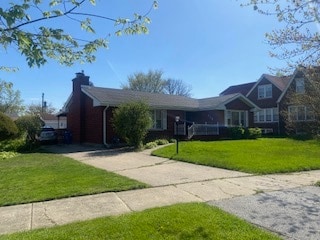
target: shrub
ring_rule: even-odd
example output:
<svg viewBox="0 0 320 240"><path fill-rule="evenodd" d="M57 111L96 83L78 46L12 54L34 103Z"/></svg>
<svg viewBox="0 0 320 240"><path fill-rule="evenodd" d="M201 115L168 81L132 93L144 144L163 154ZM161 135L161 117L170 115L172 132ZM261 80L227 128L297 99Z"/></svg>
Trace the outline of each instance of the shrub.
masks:
<svg viewBox="0 0 320 240"><path fill-rule="evenodd" d="M18 152L22 151L25 147L25 138L21 137L16 139L5 140L0 142L0 152Z"/></svg>
<svg viewBox="0 0 320 240"><path fill-rule="evenodd" d="M120 105L117 109L116 108L113 112L112 124L117 134L119 134L128 144L132 146L136 149L141 149L143 144L142 144L145 137L148 131L151 126L151 120L150 113L148 105L142 102L131 102Z"/></svg>
<svg viewBox="0 0 320 240"><path fill-rule="evenodd" d="M261 137L262 133L261 129L259 128L249 128L245 129L245 134L244 132L245 138L250 139L256 139Z"/></svg>
<svg viewBox="0 0 320 240"><path fill-rule="evenodd" d="M26 139L27 141L32 143L36 142L36 137L37 135L40 131L43 124L39 116L33 115L26 115L21 117L20 117L16 120L16 124L18 127L21 135L26 134Z"/></svg>
<svg viewBox="0 0 320 240"><path fill-rule="evenodd" d="M151 149L157 147L157 143L155 142L148 142L145 146L146 149Z"/></svg>
<svg viewBox="0 0 320 240"><path fill-rule="evenodd" d="M244 133L245 131L243 127L232 127L230 128L229 129L229 134L232 139L242 139L244 137Z"/></svg>
<svg viewBox="0 0 320 240"><path fill-rule="evenodd" d="M18 155L19 154L15 152L11 152L1 151L0 154L0 160L3 160L14 157Z"/></svg>
<svg viewBox="0 0 320 240"><path fill-rule="evenodd" d="M170 142L166 139L159 139L154 142L158 145L165 145L169 143Z"/></svg>
<svg viewBox="0 0 320 240"><path fill-rule="evenodd" d="M18 129L16 125L12 119L6 115L4 113L0 112L0 141L14 138L18 133Z"/></svg>

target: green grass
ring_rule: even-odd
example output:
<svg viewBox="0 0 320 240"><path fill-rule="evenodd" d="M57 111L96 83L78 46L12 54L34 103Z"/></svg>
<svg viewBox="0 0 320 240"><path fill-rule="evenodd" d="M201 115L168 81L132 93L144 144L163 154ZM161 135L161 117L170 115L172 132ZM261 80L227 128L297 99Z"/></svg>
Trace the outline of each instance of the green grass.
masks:
<svg viewBox="0 0 320 240"><path fill-rule="evenodd" d="M0 160L0 174L1 178L0 183L0 206L11 205L32 202L48 200L74 196L85 195L113 191L119 191L146 187L145 184L99 169L89 166L63 156L54 154L44 154L37 153L33 154L22 154L12 158Z"/></svg>
<svg viewBox="0 0 320 240"><path fill-rule="evenodd" d="M76 239L85 239L96 240L101 239L116 240L120 239L125 240L140 239L138 240L149 239L206 239L223 240L234 239L238 240L257 239L261 240L268 239L280 239L279 237L254 226L217 208L202 203L190 203L188 204L180 204L167 207L157 208L129 214L113 217L107 217L51 228L35 230L27 232L0 236L1 240L8 240L21 239L28 240L49 239L53 240Z"/></svg>
<svg viewBox="0 0 320 240"><path fill-rule="evenodd" d="M179 155L176 154L176 145L171 145L154 151L153 155L204 165L258 174L279 173L302 171L320 169L320 142L312 140L306 141L301 141L283 138L264 138L256 140L219 141L207 142L194 141L192 142L179 142Z"/></svg>

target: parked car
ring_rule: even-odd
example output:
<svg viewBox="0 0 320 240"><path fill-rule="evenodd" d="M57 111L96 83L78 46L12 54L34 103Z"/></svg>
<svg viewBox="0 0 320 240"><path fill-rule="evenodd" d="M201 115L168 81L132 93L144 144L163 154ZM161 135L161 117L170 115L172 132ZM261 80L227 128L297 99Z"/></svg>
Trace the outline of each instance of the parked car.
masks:
<svg viewBox="0 0 320 240"><path fill-rule="evenodd" d="M57 134L54 128L53 128L49 126L45 126L41 128L41 132L40 132L38 140L42 143L57 143Z"/></svg>

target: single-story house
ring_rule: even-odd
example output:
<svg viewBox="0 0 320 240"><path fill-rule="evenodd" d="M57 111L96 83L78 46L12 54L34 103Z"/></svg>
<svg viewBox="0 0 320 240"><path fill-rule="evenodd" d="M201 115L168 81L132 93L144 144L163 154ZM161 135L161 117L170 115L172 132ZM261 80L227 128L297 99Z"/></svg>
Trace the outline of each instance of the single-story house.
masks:
<svg viewBox="0 0 320 240"><path fill-rule="evenodd" d="M94 87L89 81L89 77L83 73L77 73L73 81L73 90L64 106L63 110L67 117L67 125L72 134L74 143L88 143L107 144L112 143L113 139L118 136L113 129L111 121L113 114L113 110L121 104L132 101L145 101L150 107L153 121L153 125L148 134L155 137L165 137L172 138L175 134L184 135L191 137L190 133L195 134L194 130L188 132L188 130L197 125L202 126L202 132L206 131L210 128L204 128L206 125L211 127L215 126L216 129L213 134L217 134L220 127L229 127L233 126L254 127L254 113L261 109L252 101L241 93L233 93L210 98L198 99L188 97L173 95L143 92L128 90ZM178 129L176 129L176 115L180 118Z"/></svg>

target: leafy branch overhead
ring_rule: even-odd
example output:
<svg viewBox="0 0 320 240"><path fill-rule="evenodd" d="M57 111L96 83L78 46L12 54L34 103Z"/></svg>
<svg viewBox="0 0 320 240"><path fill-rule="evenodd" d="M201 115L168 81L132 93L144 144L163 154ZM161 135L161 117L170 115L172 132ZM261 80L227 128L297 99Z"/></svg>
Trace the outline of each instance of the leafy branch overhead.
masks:
<svg viewBox="0 0 320 240"><path fill-rule="evenodd" d="M134 13L132 19L126 18L113 18L88 12L83 12L83 9L88 9L96 4L96 0L52 0L48 1L38 0L24 0L19 4L12 2L7 4L7 8L0 7L0 44L6 52L10 48L16 49L25 57L27 62L30 67L44 65L50 59L56 60L62 64L67 66L71 65L75 62L93 62L95 59L95 54L98 49L108 47L108 42L107 38L112 34L108 33L97 33L97 23L99 20L113 22L115 29L115 35L119 36L123 34L137 34L148 33L148 24L152 23L148 16L152 10L158 7L157 1L150 3L150 8L146 13L142 15ZM74 26L71 24L75 24L86 33L85 38L76 36L75 31L71 31L64 26ZM57 20L62 21L62 24L56 24ZM0 69L5 69L5 66L1 66Z"/></svg>
<svg viewBox="0 0 320 240"><path fill-rule="evenodd" d="M294 66L299 64L308 65L319 65L320 61L320 4L319 0L289 0L285 1L279 0L251 0L245 4L246 6L251 5L253 9L262 14L269 16L274 16L279 21L279 25L277 28L266 34L267 41L271 45L273 49L271 53L271 56L288 61L289 64Z"/></svg>

